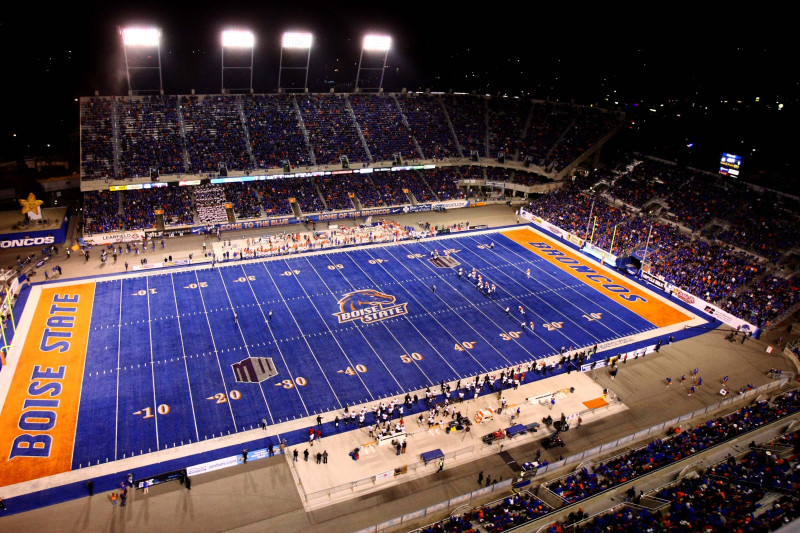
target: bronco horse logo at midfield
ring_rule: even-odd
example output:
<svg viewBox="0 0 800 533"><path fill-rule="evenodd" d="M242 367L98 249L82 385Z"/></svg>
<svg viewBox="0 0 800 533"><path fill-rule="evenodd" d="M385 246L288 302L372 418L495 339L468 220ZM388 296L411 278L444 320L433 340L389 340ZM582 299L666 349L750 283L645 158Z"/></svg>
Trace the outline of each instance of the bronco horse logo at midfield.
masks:
<svg viewBox="0 0 800 533"><path fill-rule="evenodd" d="M396 298L372 289L367 289L346 293L338 302L340 312L334 314L338 319L342 323L360 319L364 323L370 323L394 317L405 315L407 303L395 304Z"/></svg>

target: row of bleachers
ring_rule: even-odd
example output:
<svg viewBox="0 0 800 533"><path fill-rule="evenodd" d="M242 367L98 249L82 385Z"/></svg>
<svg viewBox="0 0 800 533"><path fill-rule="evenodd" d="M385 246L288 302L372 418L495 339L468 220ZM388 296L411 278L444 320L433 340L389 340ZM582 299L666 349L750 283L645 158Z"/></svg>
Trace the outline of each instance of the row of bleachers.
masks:
<svg viewBox="0 0 800 533"><path fill-rule="evenodd" d="M185 96L181 98L181 109L186 135L186 142L191 163L191 171L196 173L209 172L216 172L222 163L230 170L246 170L252 167L245 134L244 125L237 106L237 97L218 96Z"/></svg>
<svg viewBox="0 0 800 533"><path fill-rule="evenodd" d="M459 143L461 145L464 156L468 156L473 151L477 151L480 157L487 157L487 152L486 104L484 98L464 98L454 95L443 95L443 99Z"/></svg>
<svg viewBox="0 0 800 533"><path fill-rule="evenodd" d="M81 103L81 113L80 117L81 127L80 131L81 151L81 176L87 179L101 179L115 174L114 167L114 138L113 115L113 100L94 97Z"/></svg>
<svg viewBox="0 0 800 533"><path fill-rule="evenodd" d="M741 455L738 460L732 456L695 476L683 477L644 495L652 502L662 500L665 506L652 510L636 506L643 494L636 495L633 487L625 499L634 505L620 505L585 520L583 512L571 513L566 521L552 525L550 531L561 528L566 531L593 533L616 531L773 531L800 517L800 504L796 492L800 484L797 473L798 459L796 453L786 459L781 458L768 450L751 445L750 450ZM798 432L794 432L775 439L766 445L787 445L797 449Z"/></svg>
<svg viewBox="0 0 800 533"><path fill-rule="evenodd" d="M536 530L554 533L572 532L595 533L637 531L772 531L800 516L798 460L800 432L793 432L774 439L763 448L752 446L737 462L732 456L695 476L684 477L644 494L631 484L625 494L625 502L588 518L583 508L575 507L564 520L538 526ZM588 498L632 481L709 448L728 441L800 410L797 392L789 392L768 402L757 402L725 415L703 422L685 431L670 427L668 438L654 440L636 449L599 463L591 469L584 468L558 479L544 482L539 489L552 492L571 504L579 504ZM519 527L551 514L553 509L529 492L519 492L418 529L414 533L473 532L477 531L498 532ZM793 454L784 460L766 449L771 445L793 447ZM665 505L654 510L639 505L643 496L649 498L650 507L657 507L660 499ZM762 504L770 505L766 512Z"/></svg>
<svg viewBox="0 0 800 533"><path fill-rule="evenodd" d="M249 183L244 182L234 183L225 184L224 191L225 197L233 206L238 219L249 219L261 217L261 200L257 192Z"/></svg>
<svg viewBox="0 0 800 533"><path fill-rule="evenodd" d="M210 95L89 98L81 103L81 167L83 179L142 177L155 168L162 174L216 172L222 164L232 171L280 168L286 160L294 167L315 164L337 164L344 155L353 163L370 162L363 142L370 151L372 161L391 161L395 153L406 159L442 159L469 155L475 149L483 158L504 151L510 160L532 154L536 163L544 163L546 154L556 146L559 165L576 156L613 127L614 115L588 109L583 112L566 104L533 104L528 100L459 95L308 94L304 95ZM560 148L555 144L565 132L569 133ZM523 140L523 131L530 115L531 124ZM119 161L115 162L115 146L119 146Z"/></svg>
<svg viewBox="0 0 800 533"><path fill-rule="evenodd" d="M181 139L176 96L152 96L138 99L130 98L120 98L118 102L118 114L120 126L120 170L123 178L145 177L149 176L150 169L154 168L165 174L177 174L185 172L183 139Z"/></svg>
<svg viewBox="0 0 800 533"><path fill-rule="evenodd" d="M542 485L568 503L575 503L601 492L620 485L638 477L714 446L800 410L800 401L796 393L791 392L777 397L771 402L757 402L743 407L732 413L701 423L685 431L674 431L668 437L652 441L643 446L593 465L591 472L586 468Z"/></svg>
<svg viewBox="0 0 800 533"><path fill-rule="evenodd" d="M390 97L381 95L377 97L370 95L356 94L349 98L356 118L372 157L373 161L392 161L394 153L400 154L403 159L412 159L420 157L417 153L411 133L403 122L401 114L394 100Z"/></svg>
<svg viewBox="0 0 800 533"><path fill-rule="evenodd" d="M299 118L291 95L255 95L251 97L242 98L242 103L247 122L252 149L258 168L263 169L281 168L284 161L289 161L292 167L310 165L310 160Z"/></svg>
<svg viewBox="0 0 800 533"><path fill-rule="evenodd" d="M463 533L481 531L497 533L518 527L541 517L553 510L543 502L528 492L522 492L517 494L513 494L501 500L477 507L465 513L452 516L441 521L413 531L413 533Z"/></svg>
<svg viewBox="0 0 800 533"><path fill-rule="evenodd" d="M341 156L346 156L352 162L360 162L367 161L367 156L355 125L346 107L345 97L338 95L309 95L297 96L298 102L317 164L334 164L339 162Z"/></svg>

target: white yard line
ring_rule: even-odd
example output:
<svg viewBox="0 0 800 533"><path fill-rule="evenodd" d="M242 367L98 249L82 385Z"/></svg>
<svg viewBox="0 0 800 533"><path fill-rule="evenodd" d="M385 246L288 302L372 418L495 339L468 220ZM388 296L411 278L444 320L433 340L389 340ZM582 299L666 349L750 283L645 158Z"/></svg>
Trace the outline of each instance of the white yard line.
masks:
<svg viewBox="0 0 800 533"><path fill-rule="evenodd" d="M188 365L186 358L185 347L182 332L182 328L178 306L174 282L174 276L170 272L170 279L173 290L173 299L175 303L175 307L176 317L178 324L184 363L185 367L188 389L190 397L190 404L192 409L194 429L195 429L196 440L200 441L196 414L194 406L190 377L189 376Z"/></svg>

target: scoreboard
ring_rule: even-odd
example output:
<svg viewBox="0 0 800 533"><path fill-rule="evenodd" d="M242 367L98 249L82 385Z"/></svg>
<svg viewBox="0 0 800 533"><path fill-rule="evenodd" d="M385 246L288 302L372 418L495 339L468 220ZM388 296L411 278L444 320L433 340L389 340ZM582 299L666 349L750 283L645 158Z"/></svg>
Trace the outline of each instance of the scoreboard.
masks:
<svg viewBox="0 0 800 533"><path fill-rule="evenodd" d="M719 174L727 176L739 177L742 157L741 156L727 153L723 153L720 162Z"/></svg>

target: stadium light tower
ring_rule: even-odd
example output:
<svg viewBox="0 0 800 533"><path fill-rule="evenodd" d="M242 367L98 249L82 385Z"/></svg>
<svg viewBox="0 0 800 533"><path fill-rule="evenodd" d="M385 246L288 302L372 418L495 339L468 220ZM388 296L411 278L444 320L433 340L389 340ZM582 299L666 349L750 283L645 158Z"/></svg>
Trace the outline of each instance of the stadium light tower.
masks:
<svg viewBox="0 0 800 533"><path fill-rule="evenodd" d="M155 91L155 89L137 89L132 82L132 74L141 73L145 75L150 71L158 70L158 93L163 95L163 88L161 67L160 46L161 30L157 28L128 27L120 29L123 44L129 95ZM153 48L156 52L154 59Z"/></svg>
<svg viewBox="0 0 800 533"><path fill-rule="evenodd" d="M313 34L305 32L284 32L282 38L278 84L278 91L281 92L285 89L298 89L295 87L282 87L282 75L284 70L300 70L305 72L304 82L301 90L307 90L310 59L310 54L313 41ZM302 61L302 55L305 55L305 65L299 62L299 66L284 66L284 50L290 51L286 55L297 55L296 60ZM307 53L303 54L304 50Z"/></svg>
<svg viewBox="0 0 800 533"><path fill-rule="evenodd" d="M367 71L373 71L380 70L379 82L377 87L361 87L361 89L376 89L381 92L386 62L392 42L391 36L369 34L364 37L355 84L355 90L359 91L359 82L362 70ZM362 66L365 52L374 58L379 58L382 51L383 59L379 66Z"/></svg>
<svg viewBox="0 0 800 533"><path fill-rule="evenodd" d="M224 94L231 90L253 92L252 84L253 76L253 60L255 40L254 35L251 31L245 30L227 30L222 32L221 43L221 92ZM225 82L225 76L226 70L249 70L249 87L226 87ZM226 50L235 56L236 62L233 66L226 66L225 60ZM247 63L247 53L249 50L249 66Z"/></svg>

